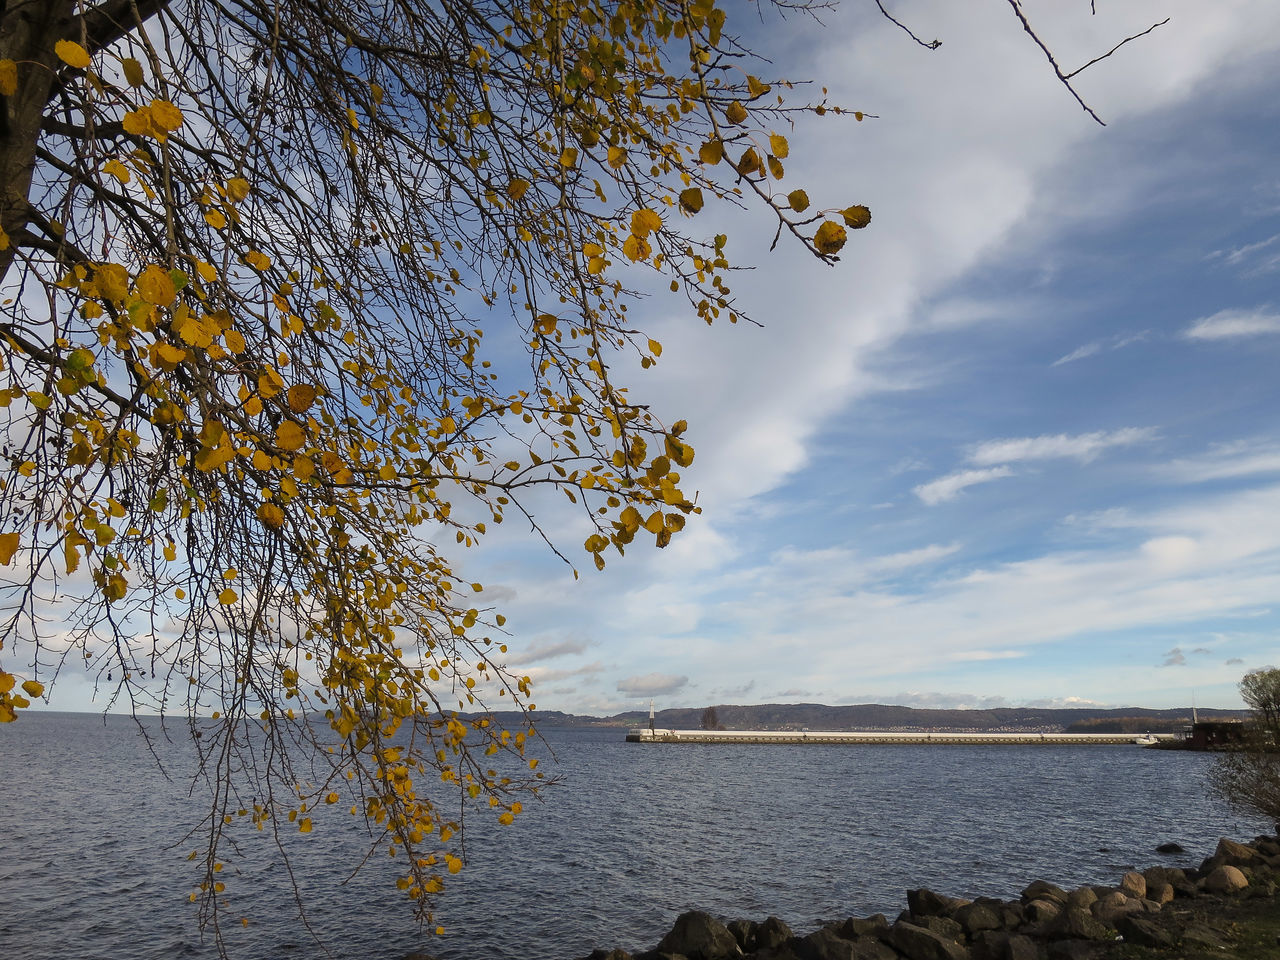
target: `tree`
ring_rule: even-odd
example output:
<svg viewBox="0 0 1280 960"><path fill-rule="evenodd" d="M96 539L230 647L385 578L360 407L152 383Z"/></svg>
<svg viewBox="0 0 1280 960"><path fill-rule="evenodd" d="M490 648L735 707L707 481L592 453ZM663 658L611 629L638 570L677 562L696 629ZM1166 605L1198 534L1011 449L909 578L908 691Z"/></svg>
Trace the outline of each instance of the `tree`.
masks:
<svg viewBox="0 0 1280 960"><path fill-rule="evenodd" d="M504 668L503 617L454 573L450 557L514 514L568 561L537 519L541 493L567 496L592 529L583 546L597 568L641 537L664 547L698 509L682 475L695 456L683 421L663 423L619 381L625 370L655 365L663 349L628 320L641 278L656 274L705 322L742 317L729 286L728 238L698 230L697 215L711 201L762 206L775 229L830 263L871 214L863 205L815 207L804 188L783 182L794 118L843 112L824 102L802 102L734 37L714 0L450 0L369 4L346 0L12 0L0 7L0 404L7 417L0 482L0 721L12 721L62 665L79 660L98 676L111 704L189 718L212 794L196 894L216 933L225 904L220 855L227 830L310 831L316 805L348 804L404 864L400 884L426 918L432 897L462 865L453 795L511 822L541 777L532 758L519 776L490 757L508 752L520 761L531 729L503 730L483 715L496 702L529 709L530 679Z"/></svg>
<svg viewBox="0 0 1280 960"><path fill-rule="evenodd" d="M702 712L700 723L701 729L706 730L715 730L720 729L720 726L717 709L713 706L709 706Z"/></svg>
<svg viewBox="0 0 1280 960"><path fill-rule="evenodd" d="M698 237L695 219L706 201L763 202L783 229L828 262L870 215L863 206L814 213L803 189L781 190L791 118L839 109L785 102L786 83L760 77L711 0L364 4L348 0L25 0L0 11L0 183L0 268L5 298L0 333L6 436L0 506L0 563L5 564L0 720L14 720L60 665L78 659L96 671L113 704L191 718L212 792L197 895L216 932L224 907L223 836L241 826L310 832L316 805L348 804L404 864L400 884L422 913L462 861L451 793L511 822L543 774L494 762L495 752L522 755L530 730L501 730L482 715L497 701L532 710L529 679L503 668L502 617L454 575L445 544L466 548L513 513L550 542L535 516L538 490L558 491L579 507L593 530L583 546L597 568L642 536L663 547L697 509L680 476L695 456L682 422L663 424L619 382L615 369L656 363L662 348L629 323L630 284L647 269L661 275L703 321L740 319L729 286L725 236Z"/></svg>
<svg viewBox="0 0 1280 960"><path fill-rule="evenodd" d="M1258 814L1280 824L1280 669L1269 667L1248 672L1239 683L1240 695L1251 712L1242 746L1222 754L1215 763L1212 782L1215 791L1237 809Z"/></svg>

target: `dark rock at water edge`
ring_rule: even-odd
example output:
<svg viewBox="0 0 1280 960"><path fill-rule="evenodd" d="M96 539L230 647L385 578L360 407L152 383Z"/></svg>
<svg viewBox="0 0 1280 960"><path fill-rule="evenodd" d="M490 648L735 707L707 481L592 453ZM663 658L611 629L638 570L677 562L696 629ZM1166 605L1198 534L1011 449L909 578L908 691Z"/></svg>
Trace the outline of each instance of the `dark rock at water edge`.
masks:
<svg viewBox="0 0 1280 960"><path fill-rule="evenodd" d="M1122 875L1113 886L1089 886L1068 890L1044 880L1033 881L1012 901L982 897L969 902L922 888L907 892L907 909L892 923L882 915L840 920L798 937L781 919L722 921L698 910L683 914L655 949L635 955L634 960L1106 960L1132 948L1167 952L1169 960L1180 957L1182 948L1216 951L1228 945L1239 930L1218 918L1232 909L1247 910L1247 901L1260 899L1270 904L1280 881L1280 837L1260 837L1246 844L1224 838L1199 867L1156 866ZM587 960L633 960L632 955L619 949L594 951Z"/></svg>

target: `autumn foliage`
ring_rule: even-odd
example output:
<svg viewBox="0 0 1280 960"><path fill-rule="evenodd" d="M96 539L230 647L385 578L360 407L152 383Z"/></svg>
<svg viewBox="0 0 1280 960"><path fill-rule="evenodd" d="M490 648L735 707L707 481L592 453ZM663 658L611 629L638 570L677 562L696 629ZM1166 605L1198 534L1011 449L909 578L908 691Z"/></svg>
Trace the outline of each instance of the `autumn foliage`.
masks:
<svg viewBox="0 0 1280 960"><path fill-rule="evenodd" d="M812 253L830 261L870 214L861 206L812 211L806 190L784 181L793 116L839 112L823 103L790 103L790 87L745 53L713 0L373 4L188 0L10 2L0 14L0 184L0 404L6 418L0 493L0 720L12 720L62 667L90 671L109 705L190 717L214 795L196 897L215 922L225 903L220 849L226 830L312 830L315 807L340 803L368 821L402 866L401 886L422 908L462 864L454 796L472 800L509 824L542 774L492 755L521 757L530 732L459 717L506 705L531 709L529 678L506 670L503 618L448 559L514 516L571 558L577 552L537 524L536 503L546 491L575 503L593 530L582 545L595 567L639 540L665 546L698 508L684 474L695 456L683 422L660 423L615 372L658 363L662 346L634 328L627 313L643 271L658 275L701 321L737 320L727 238L698 228L711 204L756 202Z"/></svg>

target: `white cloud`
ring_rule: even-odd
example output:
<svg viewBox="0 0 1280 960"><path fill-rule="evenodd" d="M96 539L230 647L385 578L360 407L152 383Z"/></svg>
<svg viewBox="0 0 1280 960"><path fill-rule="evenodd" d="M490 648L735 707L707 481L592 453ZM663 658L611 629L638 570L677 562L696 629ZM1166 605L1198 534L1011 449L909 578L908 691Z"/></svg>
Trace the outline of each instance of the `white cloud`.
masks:
<svg viewBox="0 0 1280 960"><path fill-rule="evenodd" d="M1231 309L1223 310L1198 320L1182 333L1185 338L1195 340L1218 340L1280 334L1280 314L1268 307L1258 307L1251 310L1241 309Z"/></svg>
<svg viewBox="0 0 1280 960"><path fill-rule="evenodd" d="M979 445L968 456L969 462L979 466L985 466L1022 461L1066 458L1089 462L1106 450L1114 447L1129 446L1152 439L1156 432L1151 428L1129 427L1113 431L1100 431L1073 436L1064 434L994 440Z"/></svg>
<svg viewBox="0 0 1280 960"><path fill-rule="evenodd" d="M869 561L868 565L872 570L880 572L897 572L910 568L930 564L956 553L961 548L959 543L944 544L933 544L920 548L877 557Z"/></svg>
<svg viewBox="0 0 1280 960"><path fill-rule="evenodd" d="M1055 367L1059 366L1095 355L1102 351L1103 346L1100 341L1094 341L1084 345L1054 361L1051 365Z"/></svg>
<svg viewBox="0 0 1280 960"><path fill-rule="evenodd" d="M1105 340L1092 341L1061 357L1054 361L1050 366L1057 367L1089 357L1105 351L1114 351L1148 339L1149 331L1144 331L1135 334L1121 335Z"/></svg>
<svg viewBox="0 0 1280 960"><path fill-rule="evenodd" d="M1000 650L996 651L986 650L971 650L954 653L949 658L954 661L976 661L974 662L1008 659L1016 659L1026 656L1026 652L1019 650Z"/></svg>
<svg viewBox="0 0 1280 960"><path fill-rule="evenodd" d="M913 492L926 504L931 506L952 500L966 488L1012 475L1013 471L1005 465L988 469L965 470L950 474L913 488Z"/></svg>
<svg viewBox="0 0 1280 960"><path fill-rule="evenodd" d="M1161 473L1178 482L1195 483L1280 473L1280 444L1273 440L1264 438L1219 444L1203 455L1176 460L1161 469Z"/></svg>

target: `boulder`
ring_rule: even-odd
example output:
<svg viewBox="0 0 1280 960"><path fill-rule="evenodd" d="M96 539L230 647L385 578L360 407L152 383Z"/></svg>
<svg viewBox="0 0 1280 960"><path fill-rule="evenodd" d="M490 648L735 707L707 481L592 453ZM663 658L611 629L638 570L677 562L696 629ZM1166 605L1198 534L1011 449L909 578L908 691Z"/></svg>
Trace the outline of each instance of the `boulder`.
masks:
<svg viewBox="0 0 1280 960"><path fill-rule="evenodd" d="M919 920L917 925L927 928L945 939L960 941L964 934L961 924L955 920L948 917L926 917Z"/></svg>
<svg viewBox="0 0 1280 960"><path fill-rule="evenodd" d="M1106 948L1104 944L1097 941L1065 940L1050 942L1046 952L1047 960L1097 960L1102 957Z"/></svg>
<svg viewBox="0 0 1280 960"><path fill-rule="evenodd" d="M1135 871L1129 871L1124 874L1119 887L1120 891L1130 898L1141 899L1146 897L1147 884L1144 875Z"/></svg>
<svg viewBox="0 0 1280 960"><path fill-rule="evenodd" d="M1109 940L1113 938L1111 926L1095 918L1087 908L1067 906L1057 916L1038 928L1034 933L1046 939L1057 940Z"/></svg>
<svg viewBox="0 0 1280 960"><path fill-rule="evenodd" d="M888 941L891 946L909 960L969 960L969 952L958 943L942 936L927 928L907 922L897 922L890 930Z"/></svg>
<svg viewBox="0 0 1280 960"><path fill-rule="evenodd" d="M1148 899L1158 904L1163 905L1173 901L1175 896L1175 892L1172 884L1162 881L1158 881L1154 883L1148 883L1147 890L1147 895Z"/></svg>
<svg viewBox="0 0 1280 960"><path fill-rule="evenodd" d="M971 938L981 931L1001 929L1004 925L1001 915L997 910L987 903L975 901L958 908L955 913L954 918Z"/></svg>
<svg viewBox="0 0 1280 960"><path fill-rule="evenodd" d="M1222 865L1210 872L1202 881L1205 891L1210 893L1223 895L1235 893L1248 887L1249 881L1237 867L1229 865Z"/></svg>
<svg viewBox="0 0 1280 960"><path fill-rule="evenodd" d="M1261 854L1252 847L1226 838L1221 838L1215 851L1214 858L1226 865L1237 866L1251 866L1261 861Z"/></svg>
<svg viewBox="0 0 1280 960"><path fill-rule="evenodd" d="M1082 887L1068 893L1067 905L1084 908L1089 908L1099 897L1092 887Z"/></svg>
<svg viewBox="0 0 1280 960"><path fill-rule="evenodd" d="M735 938L741 950L745 953L752 953L757 949L756 932L758 925L753 921L746 919L736 919L727 923L726 927Z"/></svg>
<svg viewBox="0 0 1280 960"><path fill-rule="evenodd" d="M778 946L789 940L794 935L788 925L777 917L771 916L755 927L754 949L770 949Z"/></svg>
<svg viewBox="0 0 1280 960"><path fill-rule="evenodd" d="M984 931L975 939L972 951L972 960L1042 960L1044 950L1031 939L1025 935L1003 931Z"/></svg>
<svg viewBox="0 0 1280 960"><path fill-rule="evenodd" d="M725 960L742 956L742 951L736 939L723 923L701 911L690 911L678 917L673 928L657 945L657 952L683 955L691 960Z"/></svg>
<svg viewBox="0 0 1280 960"><path fill-rule="evenodd" d="M585 960L633 960L632 956L626 951L616 947L615 949L607 951L600 949L593 950Z"/></svg>
<svg viewBox="0 0 1280 960"><path fill-rule="evenodd" d="M1176 842L1167 842L1161 844L1155 848L1158 853L1169 855L1185 853L1185 849Z"/></svg>
<svg viewBox="0 0 1280 960"><path fill-rule="evenodd" d="M1023 915L1025 924L1036 926L1043 924L1055 918L1061 912L1062 906L1058 903L1050 900L1034 899L1023 905Z"/></svg>
<svg viewBox="0 0 1280 960"><path fill-rule="evenodd" d="M882 940L886 939L890 928L890 924L883 914L875 914L867 918L849 918L833 927L840 936L852 940L860 938L878 938Z"/></svg>
<svg viewBox="0 0 1280 960"><path fill-rule="evenodd" d="M1148 885L1161 882L1168 883L1176 888L1177 884L1186 882L1187 878L1184 869L1173 867L1156 866L1143 871L1143 875Z"/></svg>
<svg viewBox="0 0 1280 960"><path fill-rule="evenodd" d="M1054 902L1060 905L1065 904L1067 899L1067 894L1065 890L1053 884L1043 880L1036 880L1021 892L1021 898L1024 903L1036 900L1046 900Z"/></svg>
<svg viewBox="0 0 1280 960"><path fill-rule="evenodd" d="M1092 916L1102 923L1108 926L1114 926L1117 917L1124 914L1141 911L1141 905L1139 901L1128 898L1121 891L1112 891L1092 904L1089 910Z"/></svg>
<svg viewBox="0 0 1280 960"><path fill-rule="evenodd" d="M927 889L907 890L908 910L914 919L918 919L926 917L952 917L957 909L969 902L936 893Z"/></svg>
<svg viewBox="0 0 1280 960"><path fill-rule="evenodd" d="M1177 939L1173 932L1143 916L1130 914L1117 918L1116 928L1125 941L1139 946L1157 948L1168 948L1175 945Z"/></svg>
<svg viewBox="0 0 1280 960"><path fill-rule="evenodd" d="M833 927L825 927L804 937L793 937L784 946L798 960L899 960L897 953L883 942L873 937L860 937L853 939L846 939L838 935Z"/></svg>

